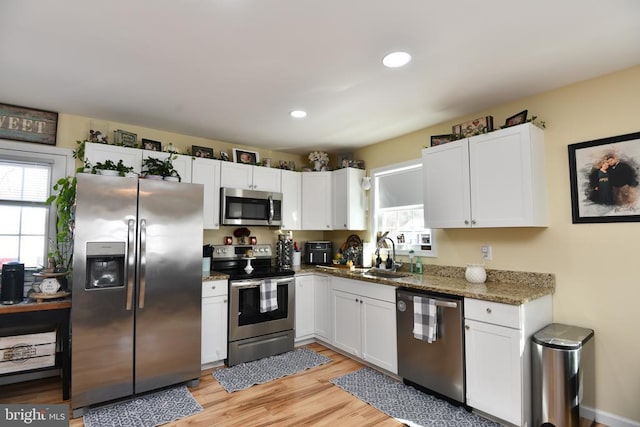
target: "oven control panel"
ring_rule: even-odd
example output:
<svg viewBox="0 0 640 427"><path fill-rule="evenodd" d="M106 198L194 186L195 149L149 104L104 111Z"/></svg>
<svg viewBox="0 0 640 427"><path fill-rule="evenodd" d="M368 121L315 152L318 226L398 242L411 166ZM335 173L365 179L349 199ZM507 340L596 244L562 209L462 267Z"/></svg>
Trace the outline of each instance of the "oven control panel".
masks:
<svg viewBox="0 0 640 427"><path fill-rule="evenodd" d="M213 260L222 260L243 259L247 257L247 253L251 250L250 254L255 258L272 258L272 250L271 245L265 244L257 244L255 245L213 245L213 249L212 256Z"/></svg>

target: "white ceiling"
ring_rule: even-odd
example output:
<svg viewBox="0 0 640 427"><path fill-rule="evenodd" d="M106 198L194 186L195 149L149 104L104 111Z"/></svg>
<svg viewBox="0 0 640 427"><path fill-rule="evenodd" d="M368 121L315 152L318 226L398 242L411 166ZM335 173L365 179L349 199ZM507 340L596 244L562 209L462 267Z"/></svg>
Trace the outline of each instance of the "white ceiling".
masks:
<svg viewBox="0 0 640 427"><path fill-rule="evenodd" d="M528 2L509 0L200 0L0 0L0 102L79 115L259 147L302 153L315 149L342 151L387 139L509 101L621 69L640 64L640 0L539 0ZM403 69L385 69L381 64L382 56L397 49L412 53L413 61ZM309 111L306 119L291 119L287 113L295 108Z"/></svg>

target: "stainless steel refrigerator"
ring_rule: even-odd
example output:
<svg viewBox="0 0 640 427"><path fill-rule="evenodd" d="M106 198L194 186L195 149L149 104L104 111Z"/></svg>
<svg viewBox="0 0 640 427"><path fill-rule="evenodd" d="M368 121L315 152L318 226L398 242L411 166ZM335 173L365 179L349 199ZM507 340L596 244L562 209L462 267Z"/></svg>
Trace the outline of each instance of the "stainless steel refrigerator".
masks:
<svg viewBox="0 0 640 427"><path fill-rule="evenodd" d="M203 185L144 179L78 174L73 268L72 319L72 405L74 417L82 415L89 406L142 393L174 384L197 380L200 374L200 357L203 220Z"/></svg>

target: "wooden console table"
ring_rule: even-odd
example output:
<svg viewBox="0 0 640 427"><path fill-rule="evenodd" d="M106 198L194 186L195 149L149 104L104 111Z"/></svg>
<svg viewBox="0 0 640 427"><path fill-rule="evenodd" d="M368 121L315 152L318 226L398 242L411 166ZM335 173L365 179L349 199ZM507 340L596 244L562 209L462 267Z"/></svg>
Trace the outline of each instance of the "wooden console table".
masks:
<svg viewBox="0 0 640 427"><path fill-rule="evenodd" d="M39 373L52 370L61 370L63 400L68 400L70 396L70 379L71 369L70 346L70 320L71 298L38 303L34 302L20 303L13 305L0 305L0 331L8 329L19 331L21 327L27 329L39 326L54 326L57 332L57 342L60 346L60 351L56 352L55 362L54 366L4 374L0 374L0 384L22 381L37 378Z"/></svg>

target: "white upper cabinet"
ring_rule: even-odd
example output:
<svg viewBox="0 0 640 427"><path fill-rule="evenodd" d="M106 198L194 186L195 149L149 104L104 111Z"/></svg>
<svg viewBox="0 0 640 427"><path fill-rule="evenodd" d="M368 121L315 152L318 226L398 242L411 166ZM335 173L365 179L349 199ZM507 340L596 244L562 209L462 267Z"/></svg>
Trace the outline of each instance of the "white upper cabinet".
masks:
<svg viewBox="0 0 640 427"><path fill-rule="evenodd" d="M332 179L333 211L332 225L333 229L340 230L362 230L366 229L365 218L366 195L361 186L362 179L365 175L365 171L361 169L351 168L345 168L332 172Z"/></svg>
<svg viewBox="0 0 640 427"><path fill-rule="evenodd" d="M333 206L331 190L332 186L332 172L302 172L302 230L330 230L332 227L332 212Z"/></svg>
<svg viewBox="0 0 640 427"><path fill-rule="evenodd" d="M283 196L282 205L282 229L291 230L300 230L302 226L302 178L301 173L288 170L281 170L281 187Z"/></svg>
<svg viewBox="0 0 640 427"><path fill-rule="evenodd" d="M206 158L194 158L192 165L192 183L204 184L203 215L203 223L204 229L218 229L220 224L219 220L220 212L220 161Z"/></svg>
<svg viewBox="0 0 640 427"><path fill-rule="evenodd" d="M544 132L535 125L528 123L422 150L424 183L423 181L425 226L431 228L541 227L547 226L546 182L544 163Z"/></svg>
<svg viewBox="0 0 640 427"><path fill-rule="evenodd" d="M221 167L221 187L263 191L281 192L281 178L280 169L249 165L240 163L222 162Z"/></svg>
<svg viewBox="0 0 640 427"><path fill-rule="evenodd" d="M140 173L142 164L142 157L143 153L140 149L121 146L110 145L97 143L87 143L85 145L85 158L92 166L99 162L103 163L108 160L118 163L119 160L122 160L124 165L128 167L133 167L133 172Z"/></svg>

